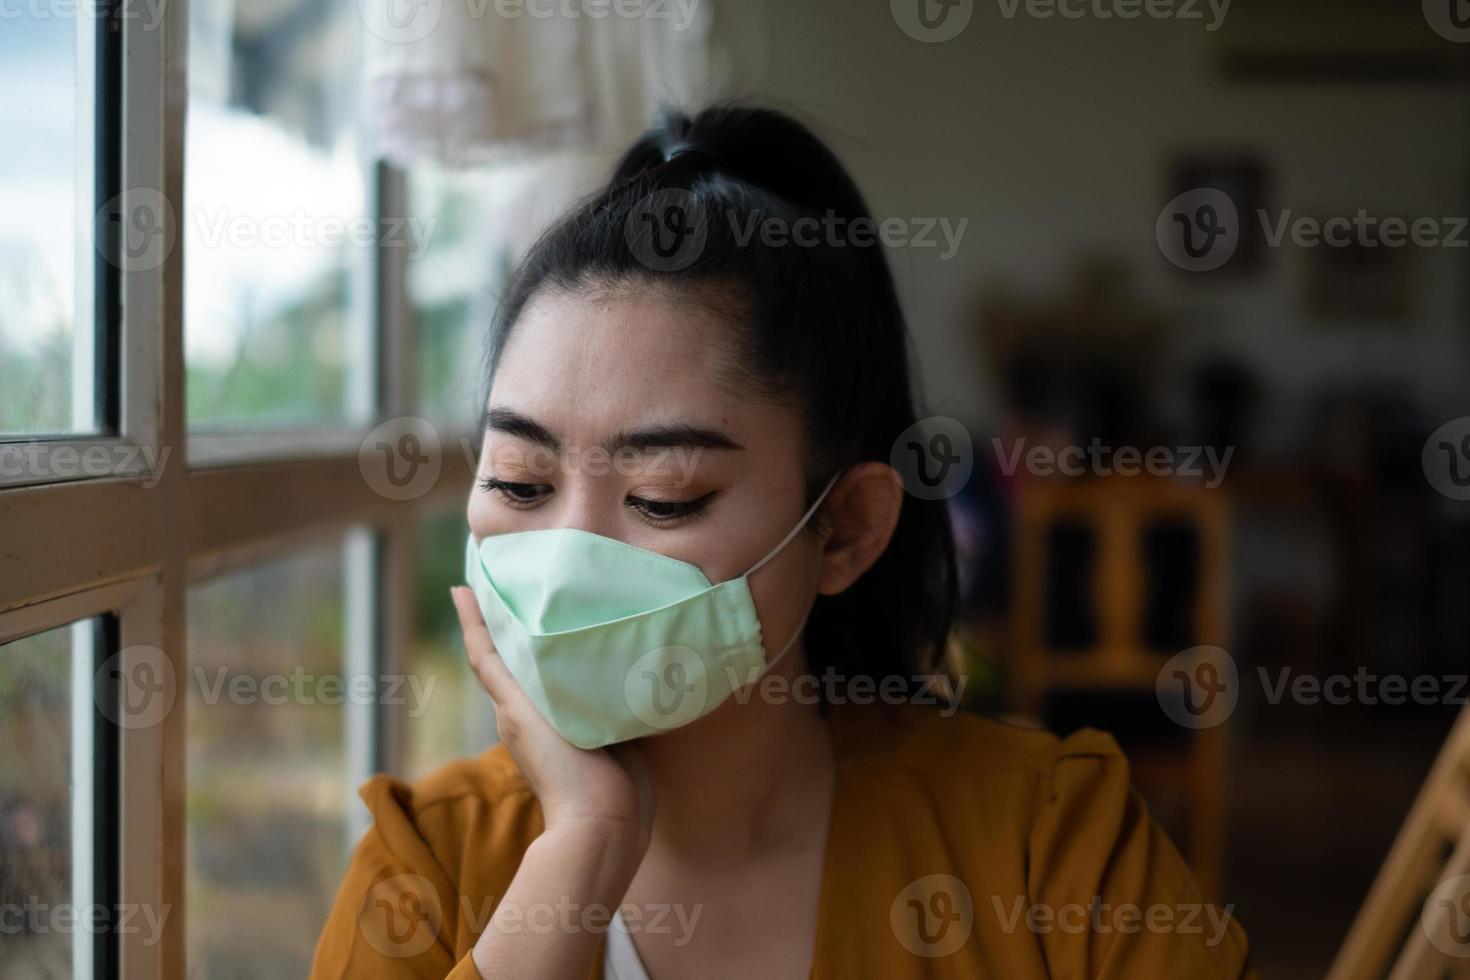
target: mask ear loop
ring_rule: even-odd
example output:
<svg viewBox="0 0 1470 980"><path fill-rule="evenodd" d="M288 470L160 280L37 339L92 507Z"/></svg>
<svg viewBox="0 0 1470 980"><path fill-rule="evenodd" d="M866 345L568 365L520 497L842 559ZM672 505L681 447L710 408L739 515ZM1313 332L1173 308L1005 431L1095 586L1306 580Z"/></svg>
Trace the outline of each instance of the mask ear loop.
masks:
<svg viewBox="0 0 1470 980"><path fill-rule="evenodd" d="M741 578L747 578L777 555L805 526L825 499L843 471L839 470L830 479L818 497L788 534L770 552L747 571ZM792 648L797 638L802 635L815 603L804 614L801 622L778 654L766 662L761 671L762 675L770 671Z"/></svg>
<svg viewBox="0 0 1470 980"><path fill-rule="evenodd" d="M803 632L815 604L815 599L804 615L801 622L778 654L766 662L760 673L764 674L769 672L793 647L796 640Z"/></svg>
<svg viewBox="0 0 1470 980"><path fill-rule="evenodd" d="M741 577L747 578L775 557L805 526L823 502L843 471L838 471L830 479L821 493L797 523L775 547L746 571Z"/></svg>

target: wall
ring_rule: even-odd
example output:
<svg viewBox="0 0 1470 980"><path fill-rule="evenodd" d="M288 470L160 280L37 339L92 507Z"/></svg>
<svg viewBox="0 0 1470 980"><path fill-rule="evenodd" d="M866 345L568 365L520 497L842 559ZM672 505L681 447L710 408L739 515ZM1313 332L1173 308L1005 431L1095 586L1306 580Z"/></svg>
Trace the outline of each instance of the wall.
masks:
<svg viewBox="0 0 1470 980"><path fill-rule="evenodd" d="M1269 250L1262 276L1243 285L1182 273L1165 262L1154 241L1154 222L1166 198L1166 163L1179 148L1256 147L1270 165L1274 206L1308 214L1465 215L1470 177L1465 124L1470 118L1470 74L1458 84L1227 84L1218 67L1222 45L1264 39L1290 46L1317 42L1321 5L1296 3L1300 15L1262 24L1259 3L1248 14L1242 1L1213 33L1199 21L1006 18L997 0L976 0L972 22L958 38L941 44L920 44L897 28L887 2L742 0L717 7L715 28L735 67L729 94L775 103L816 122L852 169L878 216L971 218L959 255L944 263L932 249L895 250L891 256L916 338L932 410L985 425L994 405L978 383L969 333L976 287L994 281L1046 292L1060 287L1078 249L1105 249L1131 262L1141 289L1176 312L1180 356L1213 350L1237 351L1265 375L1278 440L1288 440L1311 393L1342 379L1383 378L1423 393L1430 413L1464 412L1468 248L1420 250L1412 257L1416 309L1413 326L1336 330L1311 322L1300 301L1302 251L1291 247ZM1397 22L1398 34L1442 57L1452 46L1414 20ZM1363 24L1359 35L1381 34L1375 24Z"/></svg>

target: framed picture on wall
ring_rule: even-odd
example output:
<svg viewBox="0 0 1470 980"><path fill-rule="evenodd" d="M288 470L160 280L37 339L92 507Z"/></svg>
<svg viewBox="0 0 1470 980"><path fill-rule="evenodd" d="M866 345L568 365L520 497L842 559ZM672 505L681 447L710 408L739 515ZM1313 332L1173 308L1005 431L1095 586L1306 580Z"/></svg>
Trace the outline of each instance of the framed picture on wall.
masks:
<svg viewBox="0 0 1470 980"><path fill-rule="evenodd" d="M1304 284L1304 306L1315 320L1357 325L1368 324L1396 325L1409 321L1412 312L1411 287L1411 248L1371 244L1351 239L1345 244L1302 249Z"/></svg>
<svg viewBox="0 0 1470 980"><path fill-rule="evenodd" d="M1168 168L1168 198L1211 187L1226 194L1234 205L1239 229L1239 237L1232 255L1214 271L1216 275L1247 276L1257 274L1264 266L1266 239L1258 217L1259 212L1267 208L1268 180L1266 164L1258 153L1248 150L1229 150L1211 151L1194 150L1177 152Z"/></svg>

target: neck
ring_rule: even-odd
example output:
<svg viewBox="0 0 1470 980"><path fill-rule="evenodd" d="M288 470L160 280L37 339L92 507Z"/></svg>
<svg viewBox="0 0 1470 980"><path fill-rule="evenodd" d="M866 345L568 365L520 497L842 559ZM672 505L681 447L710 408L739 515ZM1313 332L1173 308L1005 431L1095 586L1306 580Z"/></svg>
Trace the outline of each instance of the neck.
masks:
<svg viewBox="0 0 1470 980"><path fill-rule="evenodd" d="M750 854L802 841L826 825L836 765L829 726L805 690L791 686L804 668L804 651L797 647L750 688L739 691L715 711L676 732L644 741L639 745L655 785L657 808L650 851L681 862L706 863L745 859ZM777 696L761 695L766 682Z"/></svg>

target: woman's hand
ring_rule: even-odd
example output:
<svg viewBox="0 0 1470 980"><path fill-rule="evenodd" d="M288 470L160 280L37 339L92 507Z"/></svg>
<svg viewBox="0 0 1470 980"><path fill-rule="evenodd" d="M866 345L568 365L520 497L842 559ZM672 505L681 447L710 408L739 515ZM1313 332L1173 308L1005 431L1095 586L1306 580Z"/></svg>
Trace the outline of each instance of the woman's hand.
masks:
<svg viewBox="0 0 1470 980"><path fill-rule="evenodd" d="M574 821L603 825L633 852L628 855L635 869L648 845L654 808L654 795L651 781L635 746L623 743L608 750L585 750L571 744L555 730L523 692L497 652L471 589L460 586L450 589L465 639L469 663L495 704L498 732L541 805L547 830Z"/></svg>
<svg viewBox="0 0 1470 980"><path fill-rule="evenodd" d="M632 745L617 746L614 750L584 750L569 743L546 721L517 684L497 652L471 590L462 586L451 589L472 667L495 704L499 734L541 805L546 830L526 850L515 876L471 953L474 964L483 980L586 976L602 935L580 926L549 937L522 926L541 909L611 907L619 905L648 847L653 815L653 790L646 768Z"/></svg>

